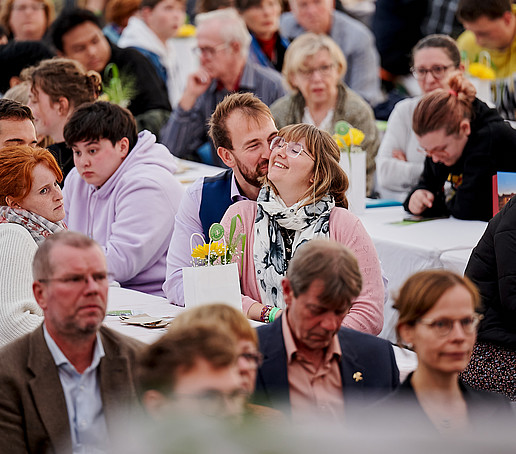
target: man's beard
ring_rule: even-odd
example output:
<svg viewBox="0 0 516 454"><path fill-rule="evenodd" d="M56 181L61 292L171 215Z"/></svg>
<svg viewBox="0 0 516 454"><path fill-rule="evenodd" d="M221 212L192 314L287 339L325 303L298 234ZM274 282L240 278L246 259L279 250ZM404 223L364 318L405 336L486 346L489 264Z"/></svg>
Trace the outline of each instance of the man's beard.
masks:
<svg viewBox="0 0 516 454"><path fill-rule="evenodd" d="M264 159L252 170L242 164L241 161L237 160L237 166L245 181L249 184L255 187L260 188L263 184L259 181L267 174L268 168L268 160Z"/></svg>

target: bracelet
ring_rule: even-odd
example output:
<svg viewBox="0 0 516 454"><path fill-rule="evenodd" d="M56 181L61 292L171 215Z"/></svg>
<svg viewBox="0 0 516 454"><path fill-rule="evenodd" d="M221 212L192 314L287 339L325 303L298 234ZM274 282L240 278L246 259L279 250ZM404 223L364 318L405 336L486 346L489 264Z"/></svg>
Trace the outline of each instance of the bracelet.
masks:
<svg viewBox="0 0 516 454"><path fill-rule="evenodd" d="M275 319L277 314L280 310L280 308L276 307L275 307L271 309L268 315L268 322L270 323L274 322Z"/></svg>
<svg viewBox="0 0 516 454"><path fill-rule="evenodd" d="M268 305L266 305L262 308L260 316L260 321L264 323L268 323L269 321L269 314L272 309L272 306Z"/></svg>

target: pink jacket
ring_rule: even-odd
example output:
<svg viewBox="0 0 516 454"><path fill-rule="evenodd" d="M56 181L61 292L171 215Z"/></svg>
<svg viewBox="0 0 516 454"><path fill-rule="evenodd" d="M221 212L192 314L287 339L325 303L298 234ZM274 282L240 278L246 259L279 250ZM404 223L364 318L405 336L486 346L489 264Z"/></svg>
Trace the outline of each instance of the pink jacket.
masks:
<svg viewBox="0 0 516 454"><path fill-rule="evenodd" d="M350 311L343 321L342 326L375 335L379 334L383 326L384 287L382 279L381 268L374 244L359 219L345 208L334 208L330 215L330 238L343 244L353 251L358 261L363 279L363 286L360 294L354 302ZM253 254L254 236L254 226L257 208L255 201L240 201L230 206L226 212L221 222L224 227L225 232L229 232L231 218L237 214L242 217L243 225L238 221L235 235L241 232L245 233L247 236L240 282L241 286L243 313L247 313L252 304L261 300L256 277Z"/></svg>

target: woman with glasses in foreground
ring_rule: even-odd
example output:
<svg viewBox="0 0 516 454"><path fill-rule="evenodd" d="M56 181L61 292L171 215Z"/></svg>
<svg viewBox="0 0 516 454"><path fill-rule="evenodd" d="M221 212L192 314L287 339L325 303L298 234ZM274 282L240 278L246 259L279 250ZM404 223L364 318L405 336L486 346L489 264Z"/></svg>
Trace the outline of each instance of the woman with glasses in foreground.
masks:
<svg viewBox="0 0 516 454"><path fill-rule="evenodd" d="M2 148L0 155L0 264L0 340L0 347L31 331L41 324L43 313L34 299L32 291L32 259L39 245L48 236L66 228L62 220L65 215L61 190L58 183L62 181L62 173L55 159L50 152L42 148L25 146L10 146Z"/></svg>
<svg viewBox="0 0 516 454"><path fill-rule="evenodd" d="M400 313L396 329L399 342L415 351L418 357L418 365L416 371L412 372L396 391L387 398L384 404L394 404L398 402L404 405L399 413L392 415L399 423L400 419L424 429L431 424L439 433L455 433L471 429L477 425L481 427L492 418L503 415L507 418L510 414L508 403L502 396L474 390L463 383L459 378L459 374L468 364L476 337L476 330L481 317L476 311L481 303L477 289L469 280L449 271L441 270L429 270L417 273L410 277L401 288L394 306Z"/></svg>
<svg viewBox="0 0 516 454"><path fill-rule="evenodd" d="M390 116L385 134L381 142L376 160L378 189L382 198L390 198L402 201L406 198L409 190L416 184L423 169L424 155L417 151L418 143L412 128L412 116L421 96L398 101ZM419 86L423 95L429 93L438 88L446 88L446 78L454 70L464 70L461 64L460 53L455 42L450 36L434 34L425 37L418 42L412 52L413 65L411 71Z"/></svg>
<svg viewBox="0 0 516 454"><path fill-rule="evenodd" d="M237 234L241 232L248 235L241 270L241 290L243 294L243 311L251 319L266 322L273 322L284 307L282 284L288 265L298 246L314 238L328 238L342 243L351 249L357 258L363 275L362 291L343 321L344 326L375 335L381 331L383 324L384 291L379 260L373 243L359 219L347 210L348 203L345 194L348 187L348 178L339 165L340 153L338 146L328 133L308 124L284 126L272 142L267 177L256 201L241 201L230 206L222 221L225 231L229 233L231 217L240 215L244 224L237 223Z"/></svg>
<svg viewBox="0 0 516 454"><path fill-rule="evenodd" d="M476 89L459 71L451 74L447 82L448 88L435 90L422 98L415 109L413 117L413 128L420 146L420 151L426 155L423 172L418 183L409 194L404 203L404 208L412 214L427 217L446 216L451 215L459 219L488 221L493 216L492 177L499 171L516 172L515 150L516 146L516 132L497 112L475 97Z"/></svg>

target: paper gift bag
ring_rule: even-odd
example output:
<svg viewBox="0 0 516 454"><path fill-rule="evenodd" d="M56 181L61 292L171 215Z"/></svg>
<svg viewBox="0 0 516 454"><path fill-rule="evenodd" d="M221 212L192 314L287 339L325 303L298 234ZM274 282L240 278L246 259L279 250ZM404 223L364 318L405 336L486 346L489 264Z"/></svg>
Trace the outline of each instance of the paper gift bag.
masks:
<svg viewBox="0 0 516 454"><path fill-rule="evenodd" d="M238 268L236 263L222 265L187 267L183 268L183 281L185 305L187 309L201 305L215 303L225 303L239 310L242 309L240 285Z"/></svg>
<svg viewBox="0 0 516 454"><path fill-rule="evenodd" d="M349 183L349 187L346 193L349 205L349 210L355 214L361 214L365 212L366 192L366 151L359 151L357 152L341 152L340 165L348 177Z"/></svg>

